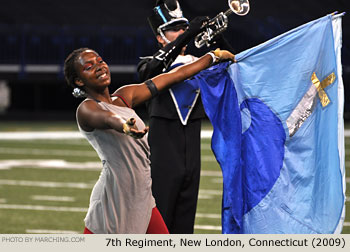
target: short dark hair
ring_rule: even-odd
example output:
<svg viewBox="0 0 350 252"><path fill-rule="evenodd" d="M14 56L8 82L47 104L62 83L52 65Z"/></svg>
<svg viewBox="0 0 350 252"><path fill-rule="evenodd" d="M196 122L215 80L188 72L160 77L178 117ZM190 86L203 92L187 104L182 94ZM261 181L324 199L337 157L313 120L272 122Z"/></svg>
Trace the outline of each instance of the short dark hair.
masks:
<svg viewBox="0 0 350 252"><path fill-rule="evenodd" d="M79 48L70 53L64 62L64 76L66 81L68 85L74 88L75 87L77 87L76 83L75 85L75 80L78 76L75 66L75 63L81 53L87 50L93 50L89 48Z"/></svg>

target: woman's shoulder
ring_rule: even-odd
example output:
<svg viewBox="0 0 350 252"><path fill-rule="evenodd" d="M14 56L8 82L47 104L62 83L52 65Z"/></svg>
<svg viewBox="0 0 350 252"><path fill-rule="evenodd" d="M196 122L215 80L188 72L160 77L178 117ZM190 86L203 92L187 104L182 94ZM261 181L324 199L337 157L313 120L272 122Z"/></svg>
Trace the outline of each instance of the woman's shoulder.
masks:
<svg viewBox="0 0 350 252"><path fill-rule="evenodd" d="M80 107L84 107L88 106L89 107L98 105L96 104L98 103L94 100L89 98L84 99L80 104L79 103L78 110Z"/></svg>
<svg viewBox="0 0 350 252"><path fill-rule="evenodd" d="M96 101L95 101L91 99L85 99L85 100L81 102L77 108L76 113L76 117L78 124L83 131L89 132L93 131L94 128L89 126L89 122L93 116L98 114L100 113L96 113L97 111L101 109Z"/></svg>
<svg viewBox="0 0 350 252"><path fill-rule="evenodd" d="M99 109L101 109L100 108L97 102L91 99L89 99L87 98L80 103L77 108L77 113L82 113L86 112L89 113L89 111L93 111Z"/></svg>

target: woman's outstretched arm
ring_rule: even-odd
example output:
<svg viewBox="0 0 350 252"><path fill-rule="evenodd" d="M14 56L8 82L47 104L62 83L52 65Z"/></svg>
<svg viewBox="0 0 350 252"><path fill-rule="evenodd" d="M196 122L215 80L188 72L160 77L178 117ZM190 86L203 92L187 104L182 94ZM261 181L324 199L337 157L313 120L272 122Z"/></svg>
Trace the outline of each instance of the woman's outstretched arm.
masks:
<svg viewBox="0 0 350 252"><path fill-rule="evenodd" d="M176 68L170 72L161 74L151 79L153 83L147 83L135 84L124 86L118 89L115 94L122 96L129 103L131 107L134 107L153 97L151 92L152 88L155 92L159 92L163 90L168 88L173 85L189 78L212 65L213 61L217 60L219 61L230 60L234 61L234 55L228 51L222 50L224 51L216 50L212 55L208 53L203 56L194 62L180 67ZM155 86L150 88L146 85L153 85Z"/></svg>

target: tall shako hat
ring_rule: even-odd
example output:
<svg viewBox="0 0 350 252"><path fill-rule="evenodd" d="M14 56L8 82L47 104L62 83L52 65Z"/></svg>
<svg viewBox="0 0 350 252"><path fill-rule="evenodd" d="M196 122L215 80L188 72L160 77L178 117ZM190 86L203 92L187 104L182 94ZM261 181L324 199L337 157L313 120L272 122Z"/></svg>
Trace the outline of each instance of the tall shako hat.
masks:
<svg viewBox="0 0 350 252"><path fill-rule="evenodd" d="M179 4L177 0L158 0L152 14L148 19L148 21L155 35L159 35L164 36L163 31L170 27L172 27L181 24L189 24L188 20L184 17L181 9Z"/></svg>

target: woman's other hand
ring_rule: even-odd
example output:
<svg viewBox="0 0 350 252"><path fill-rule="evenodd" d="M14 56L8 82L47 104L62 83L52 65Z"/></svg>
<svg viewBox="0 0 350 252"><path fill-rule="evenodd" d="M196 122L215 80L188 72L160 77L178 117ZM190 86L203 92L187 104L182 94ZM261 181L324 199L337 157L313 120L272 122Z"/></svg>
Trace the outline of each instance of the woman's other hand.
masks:
<svg viewBox="0 0 350 252"><path fill-rule="evenodd" d="M140 139L141 138L148 132L149 128L147 127L146 127L142 130L138 130L138 129L135 123L136 123L136 120L133 118L129 118L123 125L123 132L127 135L132 137L136 139Z"/></svg>

